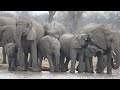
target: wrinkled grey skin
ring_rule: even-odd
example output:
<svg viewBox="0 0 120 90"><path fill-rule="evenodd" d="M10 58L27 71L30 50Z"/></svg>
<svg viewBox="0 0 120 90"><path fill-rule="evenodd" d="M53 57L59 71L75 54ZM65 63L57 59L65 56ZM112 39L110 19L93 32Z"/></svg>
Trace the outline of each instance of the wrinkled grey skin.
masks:
<svg viewBox="0 0 120 90"><path fill-rule="evenodd" d="M5 53L7 54L9 67L8 70L11 71L15 71L17 68L17 54L18 50L16 44L14 43L9 43L5 45Z"/></svg>
<svg viewBox="0 0 120 90"><path fill-rule="evenodd" d="M39 40L38 45L38 56L40 60L40 66L41 68L41 64L43 57L48 59L50 67L50 72L59 72L59 64L60 54L60 50L61 46L60 43L57 38L47 35L45 36Z"/></svg>
<svg viewBox="0 0 120 90"><path fill-rule="evenodd" d="M16 30L14 36L15 34L15 41L18 48L18 55L19 67L16 68L19 70L23 70L21 71L27 70L27 68L28 62L26 58L27 58L28 53L30 53L31 58L32 62L32 67L29 69L32 69L32 71L40 71L39 64L38 66L37 52L37 48L38 40L44 36L44 29L42 25L34 20L26 18L21 18L17 20L16 23Z"/></svg>
<svg viewBox="0 0 120 90"><path fill-rule="evenodd" d="M57 38L58 40L60 37L61 36L64 34L67 33L66 30L66 29L62 24L55 22L51 22L50 24L46 24L44 27L45 33L45 35L49 35Z"/></svg>
<svg viewBox="0 0 120 90"><path fill-rule="evenodd" d="M76 32L77 33L91 33L92 35L93 40L94 38L94 44L92 44L103 50L105 55L107 55L107 74L112 74L112 68L114 69L118 69L120 65L120 47L119 49L120 42L120 38L118 38L120 34L116 31L114 31L107 27L107 25L91 24L89 24L85 26ZM99 56L98 59L99 64L98 62L97 65L97 73L102 73L104 69L103 65L100 63L103 63L103 60L101 58L103 57ZM113 50L116 54L115 58L114 56L115 61L113 63L112 58L112 52Z"/></svg>
<svg viewBox="0 0 120 90"><path fill-rule="evenodd" d="M3 62L1 63L6 64L6 54L4 48L5 44L9 43L14 42L14 32L16 23L16 19L12 17L10 17L0 16L0 47L3 47L2 54L3 52Z"/></svg>
<svg viewBox="0 0 120 90"><path fill-rule="evenodd" d="M74 34L76 35L69 34L65 34L61 36L59 42L60 40L61 48L61 58L60 62L61 66L61 71L65 72L67 69L68 64L66 64L64 65L65 56L67 60L66 61L72 60L71 61L71 66L70 73L75 73L75 67L76 59L79 61L78 70L79 73L84 71L83 58L84 48L86 41L88 37L88 35L86 34Z"/></svg>

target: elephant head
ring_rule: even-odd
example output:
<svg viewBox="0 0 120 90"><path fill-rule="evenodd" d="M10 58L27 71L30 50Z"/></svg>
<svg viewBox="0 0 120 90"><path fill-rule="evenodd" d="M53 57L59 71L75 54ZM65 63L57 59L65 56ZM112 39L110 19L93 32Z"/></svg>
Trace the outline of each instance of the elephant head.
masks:
<svg viewBox="0 0 120 90"><path fill-rule="evenodd" d="M87 34L75 34L71 41L71 45L70 43L71 46L69 47L74 48L80 48L84 47L87 40L88 36Z"/></svg>
<svg viewBox="0 0 120 90"><path fill-rule="evenodd" d="M36 38L36 33L34 29L32 28L33 26L32 25L32 21L27 18L21 18L17 20L16 23L16 36L15 37L17 46L21 45L20 44L21 38L24 36L25 39L30 40L35 40Z"/></svg>

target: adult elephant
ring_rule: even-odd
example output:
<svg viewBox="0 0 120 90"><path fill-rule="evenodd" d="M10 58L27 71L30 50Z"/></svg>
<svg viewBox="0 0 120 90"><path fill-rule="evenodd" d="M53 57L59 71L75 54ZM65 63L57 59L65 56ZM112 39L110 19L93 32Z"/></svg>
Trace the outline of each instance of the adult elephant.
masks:
<svg viewBox="0 0 120 90"><path fill-rule="evenodd" d="M14 32L16 28L16 19L12 17L10 17L0 16L0 47L3 47L2 51L3 55L3 62L1 63L6 64L6 58L5 47L4 49L5 44L14 42Z"/></svg>
<svg viewBox="0 0 120 90"><path fill-rule="evenodd" d="M37 47L38 45L38 56L40 60L40 68L41 66L42 62L41 64L43 57L48 59L50 68L50 72L55 72L53 71L58 72L59 72L59 64L60 54L60 50L61 46L59 41L57 41L59 40L54 37L47 35L45 36L39 40Z"/></svg>
<svg viewBox="0 0 120 90"><path fill-rule="evenodd" d="M52 23L48 23L44 26L45 34L45 35L49 35L57 38L58 40L60 37L61 36L66 33L67 33L66 29L62 24L55 22L50 22Z"/></svg>
<svg viewBox="0 0 120 90"><path fill-rule="evenodd" d="M44 29L42 25L36 21L32 19L25 18L21 18L17 20L16 23L16 30L14 36L15 34L15 39L18 49L18 57L19 65L18 70L25 70L27 69L27 65L28 63L25 58L24 56L27 56L27 55L29 52L32 60L32 68L31 66L32 71L39 71L40 69L38 64L37 53L37 48L38 40L44 36ZM23 54L24 52L24 55Z"/></svg>
<svg viewBox="0 0 120 90"><path fill-rule="evenodd" d="M107 55L107 74L112 74L112 68L114 69L118 69L120 65L120 41L119 34L120 36L119 32L111 30L107 25L97 24L89 24L85 26L84 27L77 31L75 32L78 33L91 33L92 35L92 39L94 39L94 44L92 42L92 45L94 45L101 49L103 50L105 55ZM104 69L104 65L100 64L103 62L101 58L103 57L101 56L99 56L98 59L97 68L97 72L101 73L101 71L102 73ZM114 57L115 61L113 62L112 58L112 54L113 50L115 52L115 56Z"/></svg>
<svg viewBox="0 0 120 90"><path fill-rule="evenodd" d="M78 72L82 72L84 71L83 58L84 49L86 48L89 42L91 35L89 34L74 34L76 35L69 34L65 34L61 36L59 42L60 40L61 48L61 58L60 62L61 66L61 71L66 71L66 67L69 65L65 65L64 67L64 61L66 56L67 60L67 61L71 60L71 66L70 73L75 73L75 68L76 58L79 62L78 68Z"/></svg>

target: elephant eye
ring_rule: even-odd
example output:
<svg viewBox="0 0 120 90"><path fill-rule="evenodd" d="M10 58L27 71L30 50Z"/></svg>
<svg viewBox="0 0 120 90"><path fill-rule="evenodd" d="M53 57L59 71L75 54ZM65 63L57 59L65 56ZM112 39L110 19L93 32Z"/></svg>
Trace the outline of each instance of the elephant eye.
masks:
<svg viewBox="0 0 120 90"><path fill-rule="evenodd" d="M26 28L29 28L29 24L28 25L27 23Z"/></svg>

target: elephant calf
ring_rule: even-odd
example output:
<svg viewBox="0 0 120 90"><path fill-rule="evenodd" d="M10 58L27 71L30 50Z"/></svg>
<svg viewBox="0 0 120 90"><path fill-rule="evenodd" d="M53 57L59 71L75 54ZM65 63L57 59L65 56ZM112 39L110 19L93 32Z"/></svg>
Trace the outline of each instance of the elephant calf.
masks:
<svg viewBox="0 0 120 90"><path fill-rule="evenodd" d="M15 43L9 43L5 45L5 51L8 57L8 62L9 66L8 70L11 71L12 71L16 70L17 64L17 54L18 50Z"/></svg>
<svg viewBox="0 0 120 90"><path fill-rule="evenodd" d="M85 68L85 72L88 72L93 73L93 67L92 58L93 56L97 56L99 53L99 55L103 55L103 50L96 47L97 46L88 45L88 46L84 51L84 60Z"/></svg>
<svg viewBox="0 0 120 90"><path fill-rule="evenodd" d="M50 72L55 72L53 71L58 72L59 70L59 65L60 51L61 46L60 43L57 38L47 35L45 36L39 40L38 45L38 56L40 60L40 66L41 68L42 60L43 57L48 59L50 67Z"/></svg>

